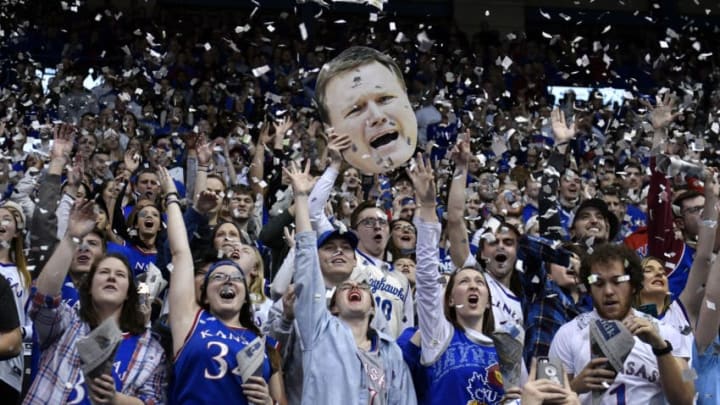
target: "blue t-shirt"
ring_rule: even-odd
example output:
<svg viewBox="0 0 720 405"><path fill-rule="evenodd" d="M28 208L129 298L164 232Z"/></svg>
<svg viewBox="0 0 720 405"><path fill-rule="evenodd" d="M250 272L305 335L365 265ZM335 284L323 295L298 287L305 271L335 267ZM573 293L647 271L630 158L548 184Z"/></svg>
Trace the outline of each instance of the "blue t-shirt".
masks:
<svg viewBox="0 0 720 405"><path fill-rule="evenodd" d="M256 335L250 330L229 327L206 311L200 309L188 339L177 356L174 367L175 377L174 386L171 390L169 403L180 404L230 404L249 405L242 388L243 380L238 370L238 362L236 355L255 339ZM265 352L262 368L262 377L268 382L272 372L265 345L257 349Z"/></svg>
<svg viewBox="0 0 720 405"><path fill-rule="evenodd" d="M421 403L431 405L464 404L472 403L481 404L499 404L504 395L503 380L500 370L498 353L493 345L487 346L473 342L462 331L455 329L453 336L447 348L433 364L424 367L427 384L426 397Z"/></svg>
<svg viewBox="0 0 720 405"><path fill-rule="evenodd" d="M136 278L141 274L146 273L149 263L155 263L157 258L157 253L145 253L141 251L136 247L132 245L120 245L112 242L108 242L107 247L107 253L118 253L123 255L127 258L133 273Z"/></svg>
<svg viewBox="0 0 720 405"><path fill-rule="evenodd" d="M720 403L720 335L710 344L702 354L698 352L696 344L693 343L692 362L698 376L695 382L695 387L697 394L697 405L715 405Z"/></svg>

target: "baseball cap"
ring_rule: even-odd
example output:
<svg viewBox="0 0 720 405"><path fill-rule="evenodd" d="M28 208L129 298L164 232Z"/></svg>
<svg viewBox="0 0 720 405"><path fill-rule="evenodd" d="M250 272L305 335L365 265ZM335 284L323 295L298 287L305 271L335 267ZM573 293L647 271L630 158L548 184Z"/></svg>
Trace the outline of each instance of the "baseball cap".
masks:
<svg viewBox="0 0 720 405"><path fill-rule="evenodd" d="M609 226L609 240L613 240L619 231L620 224L617 218L608 208L607 204L601 199L597 198L585 199L576 210L571 227L574 226L576 219L583 210L590 208L594 208L598 210L608 222Z"/></svg>
<svg viewBox="0 0 720 405"><path fill-rule="evenodd" d="M322 246L331 239L339 238L347 241L351 245L353 249L356 249L358 244L358 239L354 232L350 231L344 231L337 229L333 228L324 232L318 236L317 241L317 248Z"/></svg>

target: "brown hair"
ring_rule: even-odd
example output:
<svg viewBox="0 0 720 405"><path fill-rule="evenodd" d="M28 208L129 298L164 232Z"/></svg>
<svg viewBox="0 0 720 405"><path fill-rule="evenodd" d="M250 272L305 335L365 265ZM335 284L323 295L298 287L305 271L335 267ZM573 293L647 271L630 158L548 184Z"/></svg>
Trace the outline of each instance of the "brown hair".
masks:
<svg viewBox="0 0 720 405"><path fill-rule="evenodd" d="M458 322L455 307L449 304L450 299L457 275L462 271L468 269L478 271L486 282L486 287L488 294L488 305L483 314L482 333L489 336L494 332L495 324L492 307L492 298L490 289L487 285L487 278L484 272L474 267L464 267L457 270L451 274L445 290L443 306L446 319L453 324L454 327L464 332L465 330L463 326Z"/></svg>
<svg viewBox="0 0 720 405"><path fill-rule="evenodd" d="M142 334L145 330L145 316L140 310L140 303L135 278L128 261L125 256L117 253L111 253L106 255L101 259L95 261L92 265L90 271L86 277L84 277L80 285L79 292L80 304L79 315L81 319L89 324L92 330L101 323L94 305L91 293L92 283L100 263L109 258L114 258L121 261L127 270L128 284L128 288L125 301L123 304L119 320L119 328L123 331L133 334Z"/></svg>
<svg viewBox="0 0 720 405"><path fill-rule="evenodd" d="M328 83L337 75L358 67L377 62L389 69L397 78L402 87L406 88L405 82L403 76L402 71L397 64L390 56L372 48L361 46L353 46L346 49L329 62L323 65L318 75L315 90L315 99L320 117L322 121L329 124L329 114L326 107L326 101L325 94Z"/></svg>
<svg viewBox="0 0 720 405"><path fill-rule="evenodd" d="M630 282L633 289L633 295L638 294L643 287L643 270L640 259L636 252L629 247L623 244L618 245L610 243L604 243L599 246L594 248L593 252L584 258L581 263L580 275L583 283L589 292L590 290L590 284L588 281L593 266L600 265L608 265L614 262L618 262L624 267L625 273L630 276Z"/></svg>

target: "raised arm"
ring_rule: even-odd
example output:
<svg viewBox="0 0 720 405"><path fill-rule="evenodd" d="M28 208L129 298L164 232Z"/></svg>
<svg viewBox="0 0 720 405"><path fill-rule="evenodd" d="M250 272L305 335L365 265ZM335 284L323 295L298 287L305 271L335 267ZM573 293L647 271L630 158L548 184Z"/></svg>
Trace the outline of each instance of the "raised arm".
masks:
<svg viewBox="0 0 720 405"><path fill-rule="evenodd" d="M451 258L455 266L459 267L463 266L471 253L468 238L468 232L464 217L465 205L465 198L468 169L468 164L471 154L469 141L463 137L453 148L451 152L451 159L454 161L455 169L448 196L447 216L447 225L449 229L453 229L453 231L448 233L450 244L450 250Z"/></svg>
<svg viewBox="0 0 720 405"><path fill-rule="evenodd" d="M680 295L679 299L686 309L691 325L696 326L703 299L702 288L709 280L708 276L712 265L712 253L716 238L718 214L717 206L718 198L718 182L714 173L707 171L704 192L705 200L699 228L696 252L688 278L687 284Z"/></svg>
<svg viewBox="0 0 720 405"><path fill-rule="evenodd" d="M192 327L193 320L199 307L195 299L193 268L193 263L186 231L175 185L167 169L160 167L158 173L165 199L168 228L167 230L169 244L172 257L172 272L168 297L170 307L169 318L173 340L173 353L177 354L184 343L185 338Z"/></svg>
<svg viewBox="0 0 720 405"><path fill-rule="evenodd" d="M310 195L309 204L311 222L320 235L324 231L330 229L332 226L325 213L325 207L339 173L342 162L342 152L351 146L351 140L347 134L339 134L331 132L329 136L330 141L327 148L331 162L313 188Z"/></svg>
<svg viewBox="0 0 720 405"><path fill-rule="evenodd" d="M417 205L414 222L417 228L416 260L417 264L416 273L416 301L421 341L421 364L432 364L446 348L446 344L452 336L452 326L445 317L443 306L443 288L440 282L439 265L439 243L441 228L436 211L436 192L435 181L432 166L423 159L422 155L418 154L412 169L407 171L415 188Z"/></svg>
<svg viewBox="0 0 720 405"><path fill-rule="evenodd" d="M269 132L269 124L263 121L258 140L255 146L253 157L249 170L249 182L254 193L257 194L262 194L264 197L267 189L262 183L264 177L265 149L266 145L271 139Z"/></svg>
<svg viewBox="0 0 720 405"><path fill-rule="evenodd" d="M76 200L70 214L68 227L65 235L42 270L37 280L36 286L38 293L50 297L54 297L60 294L62 286L69 270L76 248L80 244L83 237L94 229L96 216L93 201L85 200Z"/></svg>
<svg viewBox="0 0 720 405"><path fill-rule="evenodd" d="M311 226L309 214L309 194L313 184L313 180L309 172L310 165L308 160L304 171L301 171L295 163L291 162L290 169L284 169L291 182L294 192L295 202L296 244L295 294L296 298L295 315L302 343L306 350L312 348L316 335L323 320L330 316L326 306L325 287L318 260L316 235Z"/></svg>
<svg viewBox="0 0 720 405"><path fill-rule="evenodd" d="M709 345L717 338L720 325L720 313L718 313L717 306L720 301L720 260L716 260L712 265L712 269L707 278L707 283L705 286L705 294L697 304L699 306L696 319L691 319L695 334L695 342L699 353L703 355ZM696 289L689 290L690 280L685 291L698 295Z"/></svg>

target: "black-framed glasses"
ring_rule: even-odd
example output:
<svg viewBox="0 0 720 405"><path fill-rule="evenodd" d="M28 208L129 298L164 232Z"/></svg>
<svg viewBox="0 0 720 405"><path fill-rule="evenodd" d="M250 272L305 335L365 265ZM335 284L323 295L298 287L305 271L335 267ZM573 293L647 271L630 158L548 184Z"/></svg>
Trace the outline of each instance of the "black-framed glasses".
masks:
<svg viewBox="0 0 720 405"><path fill-rule="evenodd" d="M245 277L240 273L236 273L232 275L224 273L212 273L209 278L211 282L224 283L228 281L236 283L242 283Z"/></svg>
<svg viewBox="0 0 720 405"><path fill-rule="evenodd" d="M377 226L384 227L388 225L388 221L386 219L380 218L366 218L358 222L358 225L361 226L368 228L373 228Z"/></svg>

